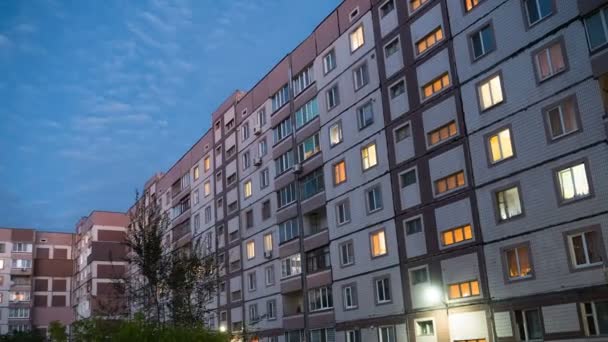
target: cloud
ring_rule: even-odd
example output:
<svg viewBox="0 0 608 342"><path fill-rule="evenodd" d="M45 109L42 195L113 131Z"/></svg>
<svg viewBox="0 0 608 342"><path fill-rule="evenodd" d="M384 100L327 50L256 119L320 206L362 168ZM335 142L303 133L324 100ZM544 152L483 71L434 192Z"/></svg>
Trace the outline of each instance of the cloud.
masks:
<svg viewBox="0 0 608 342"><path fill-rule="evenodd" d="M128 111L132 109L131 105L128 104L123 102L117 101L108 101L99 104L93 108L92 109L93 111L98 112L112 112L110 113L124 112Z"/></svg>
<svg viewBox="0 0 608 342"><path fill-rule="evenodd" d="M14 30L20 33L33 33L37 31L37 27L31 24L26 23L22 23L16 26L15 26Z"/></svg>
<svg viewBox="0 0 608 342"><path fill-rule="evenodd" d="M156 15L148 11L140 12L140 16L145 19L148 23L157 29L157 30L169 33L171 33L175 32L175 27L167 23L161 19Z"/></svg>
<svg viewBox="0 0 608 342"><path fill-rule="evenodd" d="M0 48L6 47L6 48L13 44L11 42L11 41L6 35L0 34Z"/></svg>

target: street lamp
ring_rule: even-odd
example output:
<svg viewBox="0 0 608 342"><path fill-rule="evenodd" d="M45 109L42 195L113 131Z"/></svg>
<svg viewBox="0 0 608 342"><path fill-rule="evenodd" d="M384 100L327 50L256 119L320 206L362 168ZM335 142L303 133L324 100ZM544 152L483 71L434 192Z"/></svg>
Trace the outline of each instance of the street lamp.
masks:
<svg viewBox="0 0 608 342"><path fill-rule="evenodd" d="M442 291L436 286L429 285L426 289L425 288L424 294L426 301L433 304L438 303L442 303L447 306L442 297L443 297Z"/></svg>
<svg viewBox="0 0 608 342"><path fill-rule="evenodd" d="M219 327L219 331L223 333L227 331L227 327L223 324L222 323Z"/></svg>

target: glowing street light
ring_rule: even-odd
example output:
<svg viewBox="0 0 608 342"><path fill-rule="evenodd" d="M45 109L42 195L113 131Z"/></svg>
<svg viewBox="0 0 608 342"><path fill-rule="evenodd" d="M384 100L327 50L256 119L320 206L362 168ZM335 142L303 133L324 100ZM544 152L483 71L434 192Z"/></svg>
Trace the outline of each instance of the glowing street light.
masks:
<svg viewBox="0 0 608 342"><path fill-rule="evenodd" d="M424 294L425 298L427 302L435 304L436 303L441 303L446 304L443 299L443 295L441 290L438 287L434 286L429 286L425 289Z"/></svg>
<svg viewBox="0 0 608 342"><path fill-rule="evenodd" d="M224 325L220 325L219 327L219 331L223 333L227 331L227 327Z"/></svg>

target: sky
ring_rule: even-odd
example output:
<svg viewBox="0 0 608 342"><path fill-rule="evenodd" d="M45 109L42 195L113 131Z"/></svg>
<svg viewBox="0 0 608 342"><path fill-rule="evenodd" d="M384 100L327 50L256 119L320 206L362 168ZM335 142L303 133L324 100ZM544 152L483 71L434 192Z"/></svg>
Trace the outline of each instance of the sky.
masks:
<svg viewBox="0 0 608 342"><path fill-rule="evenodd" d="M0 2L0 227L24 227L56 231L73 231L77 220L95 210L124 211L133 203L135 193L154 172L167 170L209 129L211 112L236 89L248 90L283 57L294 48L339 4L340 0L195 0L163 1L86 0L78 1L41 0L31 1L8 0Z"/></svg>

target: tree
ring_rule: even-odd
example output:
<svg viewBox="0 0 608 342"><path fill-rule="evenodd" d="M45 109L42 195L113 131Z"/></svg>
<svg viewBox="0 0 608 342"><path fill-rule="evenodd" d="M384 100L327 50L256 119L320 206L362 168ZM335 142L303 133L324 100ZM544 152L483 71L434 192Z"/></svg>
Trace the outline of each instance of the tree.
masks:
<svg viewBox="0 0 608 342"><path fill-rule="evenodd" d="M56 342L67 342L68 338L66 332L66 328L61 322L57 321L53 321L49 323L48 330L49 336L51 341Z"/></svg>

